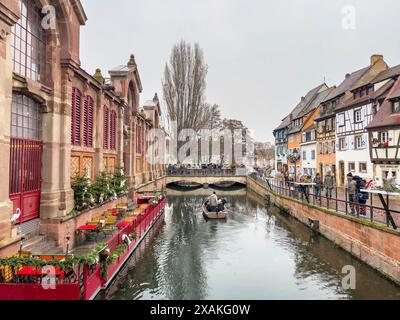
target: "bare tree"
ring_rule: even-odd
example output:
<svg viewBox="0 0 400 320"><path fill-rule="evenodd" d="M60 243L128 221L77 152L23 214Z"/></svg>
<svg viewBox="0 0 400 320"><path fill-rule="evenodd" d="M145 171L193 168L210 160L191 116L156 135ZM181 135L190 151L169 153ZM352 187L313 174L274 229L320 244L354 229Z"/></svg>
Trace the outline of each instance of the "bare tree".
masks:
<svg viewBox="0 0 400 320"><path fill-rule="evenodd" d="M165 67L164 77L162 81L164 98L172 121L176 121L178 132L184 129L193 129L197 132L203 127L206 122L210 120L207 116L209 107L205 102L204 94L206 87L206 77L208 68L204 60L203 51L197 43L193 46L185 41L181 41L180 43L175 45L172 50L169 62Z"/></svg>
<svg viewBox="0 0 400 320"><path fill-rule="evenodd" d="M202 122L202 128L213 130L220 129L222 128L222 124L221 113L219 105L216 104L212 105L206 104L202 107L204 107L204 111Z"/></svg>

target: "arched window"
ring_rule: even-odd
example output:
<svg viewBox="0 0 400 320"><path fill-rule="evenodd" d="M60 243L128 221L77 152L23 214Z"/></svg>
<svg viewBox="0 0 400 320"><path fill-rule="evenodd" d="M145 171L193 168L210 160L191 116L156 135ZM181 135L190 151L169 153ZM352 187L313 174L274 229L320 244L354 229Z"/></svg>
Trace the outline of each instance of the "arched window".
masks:
<svg viewBox="0 0 400 320"><path fill-rule="evenodd" d="M40 9L36 6L32 0L19 0L21 16L17 24L12 27L12 34L11 41L13 60L14 65L12 70L17 74L35 81L41 81L41 69L43 65L44 47L44 31L41 25L42 16Z"/></svg>
<svg viewBox="0 0 400 320"><path fill-rule="evenodd" d="M41 120L40 105L29 97L21 94L14 93L12 97L11 130L11 136L15 138L21 138L33 140L39 140L41 133Z"/></svg>
<svg viewBox="0 0 400 320"><path fill-rule="evenodd" d="M84 142L84 146L87 147L93 147L93 99L89 96L87 96L85 100L84 111L84 137L83 135Z"/></svg>
<svg viewBox="0 0 400 320"><path fill-rule="evenodd" d="M81 143L80 133L81 127L81 104L82 96L81 92L77 89L73 87L72 98L71 119L71 144L74 145L80 145Z"/></svg>

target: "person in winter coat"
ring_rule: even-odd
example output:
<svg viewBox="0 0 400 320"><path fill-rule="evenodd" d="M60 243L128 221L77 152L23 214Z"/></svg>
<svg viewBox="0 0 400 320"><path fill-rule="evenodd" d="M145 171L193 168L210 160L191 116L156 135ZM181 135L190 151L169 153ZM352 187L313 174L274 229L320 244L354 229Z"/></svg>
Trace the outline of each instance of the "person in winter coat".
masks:
<svg viewBox="0 0 400 320"><path fill-rule="evenodd" d="M335 187L335 182L334 177L333 177L331 172L329 171L325 177L324 182L324 186L326 190L326 196L328 199L332 199L333 190Z"/></svg>
<svg viewBox="0 0 400 320"><path fill-rule="evenodd" d="M315 178L314 177L313 183L315 184L314 188L315 192L315 196L320 199L321 199L321 194L323 186L323 185L322 181L321 176L318 172Z"/></svg>

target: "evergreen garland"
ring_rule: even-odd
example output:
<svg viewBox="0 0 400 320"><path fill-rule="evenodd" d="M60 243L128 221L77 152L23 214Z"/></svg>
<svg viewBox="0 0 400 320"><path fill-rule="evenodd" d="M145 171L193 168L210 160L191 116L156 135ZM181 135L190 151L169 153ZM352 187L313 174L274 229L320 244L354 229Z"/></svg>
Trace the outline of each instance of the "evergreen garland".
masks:
<svg viewBox="0 0 400 320"><path fill-rule="evenodd" d="M106 172L101 172L92 184L87 175L77 175L73 178L71 186L74 192L75 209L78 211L82 211L86 209L95 207L97 205L101 205L106 202L116 200L120 197L127 195L128 191L128 185L122 167L119 167L117 173L113 176L112 176Z"/></svg>
<svg viewBox="0 0 400 320"><path fill-rule="evenodd" d="M118 167L117 169L117 173L113 176L112 182L113 188L117 194L119 196L123 196L127 194L128 192L128 187L125 175L122 167Z"/></svg>

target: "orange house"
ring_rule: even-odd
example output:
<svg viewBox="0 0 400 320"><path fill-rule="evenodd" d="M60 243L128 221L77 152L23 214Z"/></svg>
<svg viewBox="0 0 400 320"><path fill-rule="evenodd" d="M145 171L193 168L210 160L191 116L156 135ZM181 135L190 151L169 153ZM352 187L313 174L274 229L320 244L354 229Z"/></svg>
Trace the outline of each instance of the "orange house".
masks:
<svg viewBox="0 0 400 320"><path fill-rule="evenodd" d="M302 97L301 101L292 112L290 116L291 123L288 135L288 143L289 157L288 155L289 172L293 175L299 176L301 173L301 148L303 128L310 121L314 121L310 119L310 114L314 112L322 100L327 95L326 91L330 88L324 83L308 92L306 96ZM297 153L297 161L294 161L296 158Z"/></svg>

